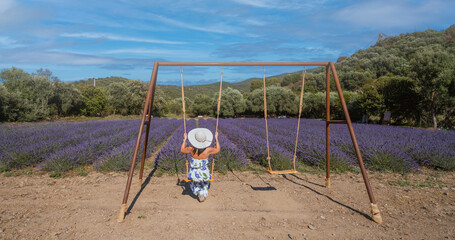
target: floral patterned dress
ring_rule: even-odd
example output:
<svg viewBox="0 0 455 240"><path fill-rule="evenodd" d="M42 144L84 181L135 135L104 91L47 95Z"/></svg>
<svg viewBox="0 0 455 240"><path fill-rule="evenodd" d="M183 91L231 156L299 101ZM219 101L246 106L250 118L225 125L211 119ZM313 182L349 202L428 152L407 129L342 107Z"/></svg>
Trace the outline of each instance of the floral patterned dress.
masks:
<svg viewBox="0 0 455 240"><path fill-rule="evenodd" d="M191 180L190 185L192 192L197 196L199 196L204 195L206 198L208 195L208 190L210 187L210 183L209 181L212 177L208 166L209 162L208 159L197 159L191 158L190 165L190 169L188 175L188 179Z"/></svg>

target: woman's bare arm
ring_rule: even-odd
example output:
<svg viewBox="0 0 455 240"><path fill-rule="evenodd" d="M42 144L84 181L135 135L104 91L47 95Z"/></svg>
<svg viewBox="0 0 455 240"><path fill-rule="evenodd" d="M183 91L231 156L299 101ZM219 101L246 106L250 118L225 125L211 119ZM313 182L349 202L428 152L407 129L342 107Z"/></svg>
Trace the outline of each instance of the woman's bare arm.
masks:
<svg viewBox="0 0 455 240"><path fill-rule="evenodd" d="M209 150L211 151L208 153L212 154L216 154L219 153L221 149L220 150L220 145L218 139L218 132L215 132L215 138L216 144L215 148L210 148Z"/></svg>
<svg viewBox="0 0 455 240"><path fill-rule="evenodd" d="M180 149L181 153L188 154L186 153L191 153L192 148L190 147L186 147L187 134L185 132L184 134L184 139Z"/></svg>

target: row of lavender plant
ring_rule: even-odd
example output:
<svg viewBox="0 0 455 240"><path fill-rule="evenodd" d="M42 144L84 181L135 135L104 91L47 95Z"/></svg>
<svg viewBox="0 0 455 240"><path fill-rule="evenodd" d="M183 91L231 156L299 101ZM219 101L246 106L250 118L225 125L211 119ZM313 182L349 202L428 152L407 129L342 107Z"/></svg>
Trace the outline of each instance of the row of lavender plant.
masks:
<svg viewBox="0 0 455 240"><path fill-rule="evenodd" d="M104 154L94 163L94 167L99 170L116 171L125 170L129 170L131 165L131 159L133 154L134 148L136 142L136 138L134 138ZM152 152L155 152L157 147L167 140L173 133L178 127L182 125L182 122L176 119L166 120L168 119L163 119L159 121L155 121L151 127L147 147L146 157L150 157ZM142 151L139 151L138 157L136 158L141 159L142 155ZM145 139L142 137L142 141ZM143 144L141 142L141 147Z"/></svg>
<svg viewBox="0 0 455 240"><path fill-rule="evenodd" d="M240 119L221 119L219 125L220 131L224 133L233 143L243 150L247 157L254 162L267 167L267 146L265 137L254 134L255 130L252 126L249 130L248 126L243 128L235 124ZM269 146L270 148L271 165L274 170L283 170L292 168L292 164L293 154L289 150L274 142L270 142Z"/></svg>
<svg viewBox="0 0 455 240"><path fill-rule="evenodd" d="M8 169L15 168L21 168L42 162L55 152L62 149L79 144L89 139L93 139L105 136L109 136L138 125L140 121L134 120L123 120L119 121L111 120L105 121L77 122L68 122L52 124L37 124L40 128L31 130L27 128L22 129L20 125L12 127L18 131L9 131L13 135L9 135L7 139L2 139L2 147L0 155L2 164ZM28 134L36 130L36 134ZM20 134L24 133L25 137Z"/></svg>
<svg viewBox="0 0 455 240"><path fill-rule="evenodd" d="M240 169L250 164L250 162L247 158L244 152L240 149L227 138L223 133L219 131L218 139L220 144L221 152L214 156L212 154L209 159L211 162L214 157L215 161L215 170L223 172L228 171L226 170ZM212 119L205 120L200 118L198 122L198 127L207 128L213 133L215 133L216 127L216 120ZM214 141L210 147L214 147Z"/></svg>
<svg viewBox="0 0 455 240"><path fill-rule="evenodd" d="M296 154L298 161L309 164L325 168L326 153L325 132L325 122L317 120L305 119L301 119L300 122L299 136ZM269 119L269 130L272 134L276 134L291 137L282 142L294 151L298 120L296 119ZM338 143L339 139L332 137L331 142L330 154L331 164L331 169L336 170L349 170L357 163L354 157L343 150Z"/></svg>
<svg viewBox="0 0 455 240"><path fill-rule="evenodd" d="M418 169L419 164L436 168L451 170L455 169L455 131L438 131L422 129L414 129L402 127L370 125L364 124L353 124L361 152L366 165L371 169L378 170L388 170L400 172L414 171ZM320 166L325 160L325 122L317 120L309 120L305 119L301 124L301 129L298 150L298 156L305 161L314 162ZM346 125L331 125L331 159L344 161L350 164L358 165L351 139ZM295 132L297 125L297 119L269 119L270 132L281 132L285 135L291 134L295 137ZM308 155L309 152L318 152L321 154ZM312 157L313 161L305 158ZM305 149L314 149L311 151Z"/></svg>
<svg viewBox="0 0 455 240"><path fill-rule="evenodd" d="M79 166L96 162L95 168L96 167L100 169L113 170L128 169L128 156L122 155L120 156L113 153L113 155L109 155L110 152L121 146L126 144L126 146L121 149L126 149L130 146L132 152L137 134L137 128L140 121L135 121L139 123L132 128L128 128L114 134L107 135L100 137L95 137L89 138L78 144L68 146L59 150L47 158L41 165L44 170L51 171L62 172ZM156 130L150 132L148 146L148 153L153 150L156 145L160 143L158 138L154 134L161 130L157 128L163 125L172 125L173 122L166 119L153 119L151 122L151 128ZM130 152L123 151L122 154L126 154ZM138 157L140 158L142 154L141 150ZM170 134L168 131L166 134Z"/></svg>
<svg viewBox="0 0 455 240"><path fill-rule="evenodd" d="M154 160L155 167L172 172L184 172L185 168L186 155L181 153L180 150L183 139L184 131L183 120L178 120L182 123L180 126L172 135L167 141L165 145L161 148ZM186 121L187 132L196 127L196 119L191 119Z"/></svg>
<svg viewBox="0 0 455 240"><path fill-rule="evenodd" d="M325 167L325 143L321 141L326 138L320 138L312 134L305 134L301 128L296 154L296 165L299 166L299 162ZM269 142L281 147L287 151L287 155L293 156L295 149L297 119L268 119L269 138ZM262 119L240 119L232 121L232 122L239 127L253 134L265 139L266 137L265 121ZM351 166L352 162L350 157L336 147L332 147L331 153L332 165L333 169L347 169L352 168ZM275 161L272 158L272 163ZM292 161L293 157L289 160Z"/></svg>
<svg viewBox="0 0 455 240"><path fill-rule="evenodd" d="M366 141L359 140L359 144L363 158L367 167L376 170L388 170L400 172L415 171L418 167L415 161L411 159L407 153L393 146L384 147L383 142L372 141L371 136L365 135L370 139L365 139ZM325 165L325 155L326 151L325 140L325 122L317 120L308 120L306 119L301 122L301 129L299 135L299 142L297 152L298 159L308 163L324 167ZM346 125L331 125L331 169L345 169L350 166L358 166L357 160L350 136ZM271 119L269 124L272 132L281 131L286 135L291 134L295 137L297 124L297 119ZM356 132L360 132L358 128L363 126L355 124ZM357 133L356 136L366 136L362 134ZM362 125L369 127L376 127L371 125Z"/></svg>

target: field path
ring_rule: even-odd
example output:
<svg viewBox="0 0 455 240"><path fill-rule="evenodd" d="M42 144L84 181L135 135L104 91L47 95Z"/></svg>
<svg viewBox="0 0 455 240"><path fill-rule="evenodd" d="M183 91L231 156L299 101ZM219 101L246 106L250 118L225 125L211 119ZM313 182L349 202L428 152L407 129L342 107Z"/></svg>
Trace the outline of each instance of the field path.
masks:
<svg viewBox="0 0 455 240"><path fill-rule="evenodd" d="M451 172L439 173L435 181L439 186L420 187L402 186L392 186L387 182L400 180L401 176L394 174L371 173L371 180L385 222L381 226L370 220L368 199L360 174L348 173L333 176L331 189L323 187L324 177L316 174L299 174L287 177L247 172L230 172L224 175L217 174L210 190L208 199L203 204L193 198L186 187L177 185L177 176L152 177L146 180L141 192L137 183L137 174L134 178L128 204L134 203L123 224L116 222L126 181L126 173L102 173L92 172L87 176L74 176L57 179L38 174L7 177L0 175L0 239L226 239L431 239L453 238L455 231L455 174ZM410 179L415 182L426 182L435 172L411 175ZM147 175L152 169L146 169Z"/></svg>

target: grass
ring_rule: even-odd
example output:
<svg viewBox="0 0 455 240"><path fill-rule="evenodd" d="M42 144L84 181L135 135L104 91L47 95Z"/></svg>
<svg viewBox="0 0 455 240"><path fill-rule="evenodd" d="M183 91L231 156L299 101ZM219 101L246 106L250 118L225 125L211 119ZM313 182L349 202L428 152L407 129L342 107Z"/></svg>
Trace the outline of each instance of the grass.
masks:
<svg viewBox="0 0 455 240"><path fill-rule="evenodd" d="M14 177L24 175L32 175L33 173L33 168L30 167L28 168L18 170L6 171L4 172L4 176L9 177Z"/></svg>
<svg viewBox="0 0 455 240"><path fill-rule="evenodd" d="M433 170L428 173L412 174L401 174L401 178L393 181L388 181L388 184L392 186L407 187L411 187L416 189L421 188L431 188L436 187L440 188L449 187L454 187L453 184L447 183L440 179L444 174L440 172L435 172Z"/></svg>
<svg viewBox="0 0 455 240"><path fill-rule="evenodd" d="M246 166L245 166L240 169L240 171L250 171L254 174L259 174L268 172L266 171L268 170L264 167L260 165L254 164L250 164Z"/></svg>
<svg viewBox="0 0 455 240"><path fill-rule="evenodd" d="M376 157L372 158L366 163L369 169L376 171L383 172L391 172L404 173L409 171L409 167L407 167L404 161L397 160L396 157L386 153L382 153L378 152L375 156Z"/></svg>

